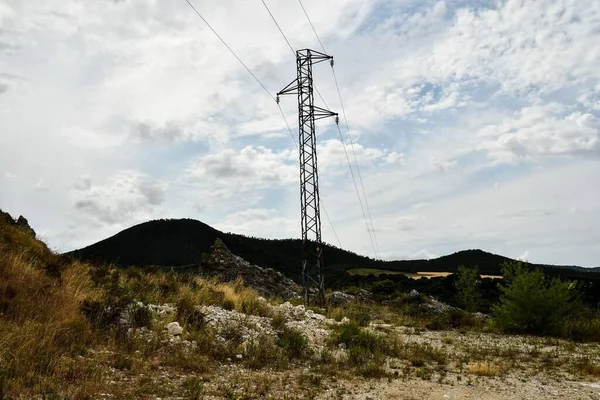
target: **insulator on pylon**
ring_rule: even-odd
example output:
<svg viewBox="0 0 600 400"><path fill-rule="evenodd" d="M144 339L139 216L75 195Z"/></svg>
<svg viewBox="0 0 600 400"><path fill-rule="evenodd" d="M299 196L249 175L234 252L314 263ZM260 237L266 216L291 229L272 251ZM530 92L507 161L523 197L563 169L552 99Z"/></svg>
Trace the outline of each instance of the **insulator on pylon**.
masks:
<svg viewBox="0 0 600 400"><path fill-rule="evenodd" d="M332 57L330 60L330 65L333 69L334 65L334 60Z"/></svg>
<svg viewBox="0 0 600 400"><path fill-rule="evenodd" d="M276 96L276 103L279 104L280 102L280 97L278 93Z"/></svg>
<svg viewBox="0 0 600 400"><path fill-rule="evenodd" d="M339 116L336 115L335 120L336 124L339 125Z"/></svg>

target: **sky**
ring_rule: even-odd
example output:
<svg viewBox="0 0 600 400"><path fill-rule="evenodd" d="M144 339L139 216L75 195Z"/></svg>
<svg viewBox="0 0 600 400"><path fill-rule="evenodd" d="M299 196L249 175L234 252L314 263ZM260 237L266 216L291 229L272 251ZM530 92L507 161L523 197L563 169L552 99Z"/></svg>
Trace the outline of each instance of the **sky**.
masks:
<svg viewBox="0 0 600 400"><path fill-rule="evenodd" d="M340 130L352 163L355 153L360 171L377 246L372 244L334 120L317 121L320 194L331 223L323 216L324 241L372 257L387 259L431 258L466 249L478 249L538 263L600 266L600 1L594 0L445 0L306 0L302 1L328 54L332 55L348 125L341 119ZM157 218L195 218L223 231L270 238L300 237L298 151L275 102L183 0L0 0L0 208L15 216L24 215L42 239L58 252L86 246L138 223ZM190 0L273 96L295 78L295 57L260 0ZM264 0L294 49L322 49L297 0ZM314 65L315 84L331 111L343 113L329 64ZM298 135L296 96L283 96L280 103L293 137ZM316 105L326 107L317 96Z"/></svg>

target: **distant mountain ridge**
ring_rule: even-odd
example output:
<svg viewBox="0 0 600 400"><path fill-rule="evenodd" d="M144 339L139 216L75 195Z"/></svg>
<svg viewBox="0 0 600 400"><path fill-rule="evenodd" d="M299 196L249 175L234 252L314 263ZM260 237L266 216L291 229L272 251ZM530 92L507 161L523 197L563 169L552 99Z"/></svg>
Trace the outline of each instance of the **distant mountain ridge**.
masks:
<svg viewBox="0 0 600 400"><path fill-rule="evenodd" d="M170 219L149 221L124 230L113 236L86 247L73 251L68 254L87 261L103 263L113 263L124 267L148 265L180 267L197 264L203 253L208 253L218 236L232 252L253 264L275 269L294 279L298 279L302 260L301 241L297 239L262 239L230 233L221 232L202 222L191 219ZM326 279L337 279L348 270L354 268L368 268L407 272L429 271L434 272L455 272L459 265L472 266L477 265L482 274L501 274L501 265L510 258L478 250L467 250L429 260L408 260L388 261L376 260L325 244L324 249L325 275ZM598 273L600 269L569 266L535 265L550 273L571 276L576 275Z"/></svg>

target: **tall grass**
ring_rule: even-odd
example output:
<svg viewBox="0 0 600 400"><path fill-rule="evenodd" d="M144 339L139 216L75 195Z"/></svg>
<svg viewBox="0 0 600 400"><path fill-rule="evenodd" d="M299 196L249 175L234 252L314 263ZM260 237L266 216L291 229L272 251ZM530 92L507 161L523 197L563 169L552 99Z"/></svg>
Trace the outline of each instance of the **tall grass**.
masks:
<svg viewBox="0 0 600 400"><path fill-rule="evenodd" d="M148 372L159 365L181 371L204 372L214 363L223 361L238 354L240 343L235 340L225 343L217 343L213 333L205 329L200 305L214 305L248 314L268 316L271 310L266 301L240 280L231 285L193 275L143 268L120 269L110 266L91 266L54 253L24 230L0 220L0 398L28 398L39 396L46 398L94 398L100 389L105 390L106 365L131 373ZM306 342L285 330L279 342L273 338L252 344L243 361L253 368L267 367L269 363L288 363L288 354L304 354ZM160 336L165 324L175 319L184 325L186 338L195 342L194 347L165 346ZM155 317L146 307L134 306L135 301L157 304L171 303L177 306L177 315ZM128 332L127 328L140 326L154 329L154 340L136 331ZM129 313L130 324L122 327L123 312ZM276 350L275 358L269 353Z"/></svg>
<svg viewBox="0 0 600 400"><path fill-rule="evenodd" d="M70 358L84 353L94 340L89 323L79 311L81 302L86 299L93 298L98 294L89 278L86 267L82 264L65 260L54 254L44 245L18 228L1 224L0 229L0 374L3 378L4 392L19 391L24 387L34 388L39 392L51 391L53 382L84 378L93 380L97 379L97 370L73 362Z"/></svg>

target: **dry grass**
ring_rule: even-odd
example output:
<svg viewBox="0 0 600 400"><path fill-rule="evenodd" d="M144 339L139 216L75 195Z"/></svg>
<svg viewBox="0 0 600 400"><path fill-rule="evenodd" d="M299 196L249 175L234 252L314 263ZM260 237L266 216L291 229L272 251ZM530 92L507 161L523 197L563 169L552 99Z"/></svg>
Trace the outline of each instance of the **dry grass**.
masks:
<svg viewBox="0 0 600 400"><path fill-rule="evenodd" d="M477 362L467 366L467 371L471 374L488 377L495 377L501 375L501 368L494 364L489 362Z"/></svg>
<svg viewBox="0 0 600 400"><path fill-rule="evenodd" d="M535 362L534 352L517 356L516 349L472 347L461 344L460 336L442 336L439 346L424 342L411 343L401 339L391 327L364 328L374 321L414 326L415 332L435 322L441 328L471 326L460 314L428 317L416 312L420 299L399 298L387 305L367 305L354 302L328 309L328 315L338 321L347 316L351 322L337 327L328 346L316 352L311 350L302 334L286 327L286 316L279 313L271 314L271 309L255 290L245 286L242 280L227 284L193 275L154 269L135 268L123 270L112 267L94 267L56 255L43 244L18 228L3 225L0 220L0 398L95 398L99 392L110 393L116 398L149 398L151 394L167 395L170 389L151 380L159 376L170 382L171 378L195 376L175 385L188 398L201 398L211 386L199 378L231 369L220 369L222 363L235 363L252 370L269 369L263 381L232 388L228 378L223 390L229 397L250 392L257 398L273 391L272 371L278 368L290 371L297 365L312 373L300 378L312 391L323 386L322 379L337 377L352 379L359 375L372 378L391 377L387 362L391 359L415 371L416 376L431 378L433 373L441 374L456 363L447 347L458 347L469 356L460 362L470 374L486 377L501 376L509 367L509 361ZM244 347L239 327L219 336L205 326L199 305L213 305L247 314L271 317L277 337L263 336ZM173 303L177 308L177 315L146 315L139 324L152 330L151 339L141 330L129 332L118 324L120 312L134 300L156 304ZM182 339L195 342L193 346L166 344L160 334L166 324L176 319L185 328ZM583 376L600 376L600 368L592 356L570 364L574 372ZM85 311L84 303L97 311L112 310L114 315L98 324ZM549 357L548 366L563 365ZM115 380L117 388L105 383ZM251 370L255 377L261 373Z"/></svg>
<svg viewBox="0 0 600 400"><path fill-rule="evenodd" d="M202 316L196 308L200 305L214 305L248 314L267 316L270 310L268 304L240 280L231 285L200 277L152 269L133 268L124 271L113 267L95 267L55 254L42 243L23 230L0 221L0 398L31 398L36 396L46 398L93 398L100 390L105 391L107 375L112 368L125 374L151 374L160 367L181 372L203 373L226 357L232 357L235 345L227 343L217 345L211 332L204 330ZM143 325L154 329L156 340L150 340L136 333L129 333L118 324L120 312L134 300L156 304L172 303L178 306L177 319L181 321L189 338L196 341L196 347L191 349L177 346L167 348L160 342L159 335L166 323L173 320L175 316L144 316ZM270 342L257 345L248 361L255 369L272 362L271 349L284 353L284 349ZM276 358L278 362L288 360L284 356ZM106 310L111 310L111 315L106 319Z"/></svg>
<svg viewBox="0 0 600 400"><path fill-rule="evenodd" d="M96 297L98 293L94 288L85 266L79 263L66 261L54 254L42 243L34 239L19 228L2 225L0 231L0 375L4 378L2 392L19 392L28 387L39 393L52 393L57 382L98 381L99 373L94 367L73 361L75 357L82 354L93 344L94 340L89 324L79 311L82 300Z"/></svg>

